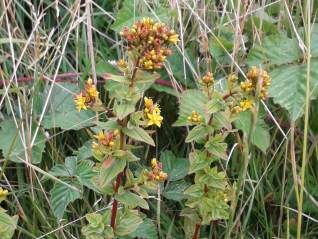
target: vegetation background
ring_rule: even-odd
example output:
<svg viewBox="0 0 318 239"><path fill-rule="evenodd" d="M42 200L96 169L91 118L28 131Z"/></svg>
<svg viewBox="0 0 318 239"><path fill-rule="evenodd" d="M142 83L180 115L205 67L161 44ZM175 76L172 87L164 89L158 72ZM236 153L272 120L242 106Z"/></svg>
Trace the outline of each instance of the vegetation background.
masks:
<svg viewBox="0 0 318 239"><path fill-rule="evenodd" d="M187 176L187 158L191 145L184 143L187 129L172 127L177 118L179 93L185 89L197 88L199 78L210 70L220 88L225 87L226 77L233 72L241 77L250 66L264 67L272 78L268 101L261 102L259 119L252 137L252 145L249 152L248 170L245 178L238 178L243 162L238 145L230 142L230 157L227 163L227 173L232 181L242 180L244 186L233 223L236 227L231 238L296 238L297 216L302 216L302 238L318 238L318 103L317 99L318 89L318 1L284 0L243 0L124 0L75 0L55 1L1 0L0 11L0 187L9 190L9 200L1 203L9 215L20 215L13 238L81 238L81 228L86 224L85 213L104 210L107 205L107 199L101 198L87 187L81 194L67 187L61 190L53 187L59 181L72 185L72 178L57 178L49 171L53 166L64 163L68 157L75 156L79 159L89 159L92 155L90 148L92 132L85 127L94 123L95 115L91 112L77 113L72 99L89 76L97 80L103 99L108 97L104 90L106 73L112 70L111 62L121 58L123 46L119 33L124 26L130 25L137 19L148 17L165 22L179 34L180 41L160 74L160 78L147 93L160 102L165 122L156 135L156 148L146 148L139 153L145 156L139 166L146 165L150 155L155 155L168 165L166 171L170 176L162 191L162 201L158 204L155 197L150 201L149 220L139 229L138 233L126 238L189 238L191 225L179 214L185 203L183 192L191 183L191 176ZM201 227L201 238L222 238L227 230L227 221L219 221L212 227ZM251 121L246 117L236 124L239 129L248 131ZM9 220L0 212L0 231ZM86 175L75 175L84 181ZM157 215L158 205L160 209L160 221ZM0 238L6 238L3 231ZM11 218L13 226L16 218Z"/></svg>

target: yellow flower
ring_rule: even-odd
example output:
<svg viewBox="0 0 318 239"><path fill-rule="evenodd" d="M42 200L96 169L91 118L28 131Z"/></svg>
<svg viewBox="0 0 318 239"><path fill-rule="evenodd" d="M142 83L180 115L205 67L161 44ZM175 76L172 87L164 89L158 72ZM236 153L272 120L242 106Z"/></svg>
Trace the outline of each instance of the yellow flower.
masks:
<svg viewBox="0 0 318 239"><path fill-rule="evenodd" d="M168 41L173 44L175 44L179 41L178 36L178 34L173 34L169 36Z"/></svg>
<svg viewBox="0 0 318 239"><path fill-rule="evenodd" d="M104 132L102 131L101 131L96 135L93 136L100 142L106 139L106 136Z"/></svg>
<svg viewBox="0 0 318 239"><path fill-rule="evenodd" d="M201 123L202 119L200 115L195 111L192 111L191 116L190 116L186 119L189 119L187 120L193 123Z"/></svg>
<svg viewBox="0 0 318 239"><path fill-rule="evenodd" d="M153 100L147 97L144 97L144 101L145 107L149 109L150 108L153 106Z"/></svg>
<svg viewBox="0 0 318 239"><path fill-rule="evenodd" d="M242 100L240 103L240 107L242 111L245 111L252 108L253 106L253 101L248 99L244 99L246 100Z"/></svg>
<svg viewBox="0 0 318 239"><path fill-rule="evenodd" d="M87 107L85 103L86 103L86 97L81 94L83 93L81 93L75 97L75 103L78 111L81 111L83 108L83 110L87 110Z"/></svg>
<svg viewBox="0 0 318 239"><path fill-rule="evenodd" d="M157 106L156 105L153 109L153 113L156 114L160 114L161 112L160 108Z"/></svg>
<svg viewBox="0 0 318 239"><path fill-rule="evenodd" d="M125 60L121 59L117 62L118 67L124 69L127 67L127 62L126 64Z"/></svg>
<svg viewBox="0 0 318 239"><path fill-rule="evenodd" d="M96 89L96 87L92 85L93 86L89 86L87 89L87 92L89 96L96 99L97 98L99 93Z"/></svg>
<svg viewBox="0 0 318 239"><path fill-rule="evenodd" d="M151 160L151 164L152 168L158 167L157 166L157 162L156 158L154 158Z"/></svg>
<svg viewBox="0 0 318 239"><path fill-rule="evenodd" d="M0 188L0 202L6 199L6 197L8 194L8 190L3 190L1 186Z"/></svg>
<svg viewBox="0 0 318 239"><path fill-rule="evenodd" d="M163 118L161 115L154 112L151 114L149 113L147 114L148 120L147 126L155 125L159 127L161 127L161 125Z"/></svg>
<svg viewBox="0 0 318 239"><path fill-rule="evenodd" d="M87 85L92 85L93 84L93 80L90 78L88 78L88 80L86 82Z"/></svg>

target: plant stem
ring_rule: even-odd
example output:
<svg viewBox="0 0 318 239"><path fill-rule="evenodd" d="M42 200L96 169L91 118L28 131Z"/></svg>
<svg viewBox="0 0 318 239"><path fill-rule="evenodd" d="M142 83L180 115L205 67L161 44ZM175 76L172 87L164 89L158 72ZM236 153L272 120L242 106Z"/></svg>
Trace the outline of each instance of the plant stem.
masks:
<svg viewBox="0 0 318 239"><path fill-rule="evenodd" d="M116 218L118 207L118 202L115 198L112 205L111 216L111 226L113 229L114 231L116 224ZM116 181L114 187L114 192L117 193L123 177L124 171L121 171L117 176ZM125 146L125 136L123 132L121 130L120 132L120 149L123 150L124 150Z"/></svg>
<svg viewBox="0 0 318 239"><path fill-rule="evenodd" d="M196 224L194 233L192 237L192 239L198 239L199 238L199 234L201 225L200 224Z"/></svg>
<svg viewBox="0 0 318 239"><path fill-rule="evenodd" d="M302 154L301 171L301 181L299 199L298 213L297 228L297 239L301 238L302 215L303 200L305 177L305 173L307 154L308 127L309 115L310 93L310 75L311 53L311 24L310 26L311 20L311 0L306 0L308 1L305 1L306 10L305 15L305 21L307 20L306 32L307 48L307 59L306 92L305 111L304 126L304 130Z"/></svg>

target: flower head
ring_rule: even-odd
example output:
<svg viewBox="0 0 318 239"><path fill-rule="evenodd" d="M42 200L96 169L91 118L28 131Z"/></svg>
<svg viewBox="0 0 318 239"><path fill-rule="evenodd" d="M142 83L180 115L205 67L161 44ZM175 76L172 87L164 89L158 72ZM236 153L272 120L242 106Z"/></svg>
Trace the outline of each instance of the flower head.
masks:
<svg viewBox="0 0 318 239"><path fill-rule="evenodd" d="M1 187L0 188L0 202L6 199L6 198L8 194L8 190L4 189Z"/></svg>
<svg viewBox="0 0 318 239"><path fill-rule="evenodd" d="M129 50L133 50L139 53L139 58L138 67L147 70L151 70L158 69L162 67L163 63L166 59L173 52L169 49L169 45L178 43L178 35L172 30L170 30L166 24L159 22L155 22L150 18L145 18L141 20L136 22L131 28L125 27L121 33L122 37L127 41Z"/></svg>
<svg viewBox="0 0 318 239"><path fill-rule="evenodd" d="M196 124L198 124L202 122L202 118L196 111L192 111L191 116L190 116L187 118L189 122Z"/></svg>
<svg viewBox="0 0 318 239"><path fill-rule="evenodd" d="M88 109L87 108L86 102L86 98L87 97L83 96L82 92L78 95L76 95L74 100L76 105L77 110L80 111L83 109L84 110Z"/></svg>
<svg viewBox="0 0 318 239"><path fill-rule="evenodd" d="M202 83L207 86L209 86L213 84L214 82L214 78L211 72L207 72L207 74L202 77Z"/></svg>
<svg viewBox="0 0 318 239"><path fill-rule="evenodd" d="M155 180L161 182L165 181L167 178L167 173L163 172L162 169L162 165L159 161L158 163L156 158L153 158L151 161L151 167L152 169L149 173L148 171L148 176L147 174L149 180Z"/></svg>
<svg viewBox="0 0 318 239"><path fill-rule="evenodd" d="M86 81L84 90L83 90L77 95L74 98L75 103L78 111L85 110L90 107L93 106L96 101L97 101L99 93L97 90L95 85L93 85L93 80L90 78Z"/></svg>
<svg viewBox="0 0 318 239"><path fill-rule="evenodd" d="M148 121L147 126L155 125L159 127L161 127L161 125L163 118L160 114L159 112L159 114L154 111L151 113L147 113Z"/></svg>

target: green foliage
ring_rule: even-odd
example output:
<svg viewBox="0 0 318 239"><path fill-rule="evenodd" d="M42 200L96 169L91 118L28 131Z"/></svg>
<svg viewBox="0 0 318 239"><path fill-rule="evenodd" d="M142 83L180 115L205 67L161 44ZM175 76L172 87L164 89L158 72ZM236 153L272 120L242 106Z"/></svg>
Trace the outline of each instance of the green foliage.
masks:
<svg viewBox="0 0 318 239"><path fill-rule="evenodd" d="M91 125L95 120L96 113L89 111L83 111L79 112L76 110L74 102L67 91L70 91L77 94L79 92L79 88L74 84L64 83L54 87L52 91L51 97L48 106L48 108L42 122L43 126L47 129L60 127L61 128L67 130L75 129L76 130L84 128ZM43 98L47 97L49 91L49 87L46 87L43 93Z"/></svg>
<svg viewBox="0 0 318 239"><path fill-rule="evenodd" d="M92 170L93 164L91 161L85 160L78 161L76 157L69 157L65 159L65 164L59 164L53 167L50 172L54 176L62 178L63 182L75 187L76 189L79 186L85 186L89 188L97 190L92 183L92 178L97 174ZM54 214L58 219L62 218L67 205L77 199L81 198L80 192L73 189L62 183L56 182L51 192L51 201Z"/></svg>
<svg viewBox="0 0 318 239"><path fill-rule="evenodd" d="M13 216L12 217L7 214L5 210L0 207L0 231L1 239L9 239L13 238L14 232L17 226L17 223L19 218L17 215Z"/></svg>
<svg viewBox="0 0 318 239"><path fill-rule="evenodd" d="M18 163L22 163L25 159L26 161L25 154L28 149L25 149L24 144L23 142L27 142L28 139L23 137L33 137L34 133L35 133L36 125L33 125L31 135L28 136L27 131L24 124L24 132L21 132L20 125L18 130L12 118L11 120L6 120L0 123L0 134L6 137L0 137L0 149L2 149L3 154L7 160L11 160ZM44 151L46 142L45 137L41 131L39 131L32 147L32 152L31 159L33 164L39 164L42 158L42 154ZM21 140L22 137L22 141Z"/></svg>
<svg viewBox="0 0 318 239"><path fill-rule="evenodd" d="M270 75L272 78L272 86L270 87L269 94L273 98L275 103L279 104L289 112L290 120L294 121L303 115L305 96L306 78L307 66L303 62L303 55L299 47L299 41L295 38L290 38L283 34L279 34L277 35L272 35L264 38L263 44L255 47L249 52L248 59L248 64L257 66L262 65L271 67ZM317 49L318 35L318 25L314 23L312 31L312 40L311 53L312 59L310 71L311 95L311 99L316 98L318 91L317 83L318 67L318 53ZM298 29L300 32L304 29Z"/></svg>
<svg viewBox="0 0 318 239"><path fill-rule="evenodd" d="M53 211L55 216L59 219L61 219L68 204L76 200L77 199L81 198L80 192L73 189L72 189L64 184L57 182L54 185L54 186L50 192L51 194L51 202ZM67 183L70 185L77 186L72 181L64 179L63 182Z"/></svg>
<svg viewBox="0 0 318 239"><path fill-rule="evenodd" d="M156 146L155 145L154 141L145 130L139 127L135 126L129 126L131 127L123 128L123 132L128 136L133 139L137 141L140 141L148 144L152 146Z"/></svg>
<svg viewBox="0 0 318 239"><path fill-rule="evenodd" d="M161 153L161 155L160 159L163 165L163 171L167 173L168 175L168 181L175 181L179 180L183 178L187 175L189 167L189 162L187 159L183 158L179 158L174 155L171 151L165 151Z"/></svg>
<svg viewBox="0 0 318 239"><path fill-rule="evenodd" d="M88 214L87 213L86 218L89 223L89 224L83 227L82 230L83 235L88 239L110 239L114 237L114 234L112 228L108 225L104 223L110 221L110 212L108 209L103 215L96 213Z"/></svg>
<svg viewBox="0 0 318 239"><path fill-rule="evenodd" d="M257 147L265 153L268 148L270 144L270 136L268 127L260 116L256 119L258 121L256 122L255 123L255 130L251 129L252 124L253 126L252 118L252 114L249 112L245 112L240 114L239 118L235 121L235 126L239 129L241 130L249 136L250 130L254 130L251 136L251 142Z"/></svg>
<svg viewBox="0 0 318 239"><path fill-rule="evenodd" d="M135 231L143 221L139 214L137 210L126 210L125 212L121 213L117 220L118 220L117 225L118 225L115 230L115 234L118 236L124 236L129 234Z"/></svg>
<svg viewBox="0 0 318 239"><path fill-rule="evenodd" d="M178 113L179 115L178 119L174 124L174 126L183 126L188 125L188 117L191 115L192 111L196 111L200 116L205 116L205 112L204 110L208 101L208 100L207 96L203 94L200 90L187 90L182 93L180 100L180 105Z"/></svg>

